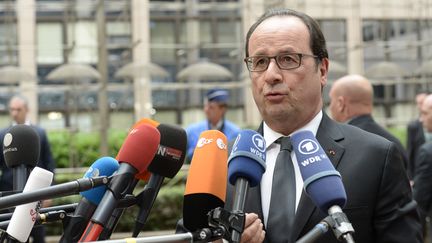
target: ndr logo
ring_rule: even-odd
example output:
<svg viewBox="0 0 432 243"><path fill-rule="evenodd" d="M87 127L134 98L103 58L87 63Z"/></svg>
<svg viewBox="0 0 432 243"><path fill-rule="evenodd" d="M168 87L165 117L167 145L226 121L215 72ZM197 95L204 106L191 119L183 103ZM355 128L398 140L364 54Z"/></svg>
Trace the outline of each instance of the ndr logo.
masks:
<svg viewBox="0 0 432 243"><path fill-rule="evenodd" d="M306 155L312 154L318 151L319 149L318 143L311 139L304 139L299 143L298 148L299 152Z"/></svg>

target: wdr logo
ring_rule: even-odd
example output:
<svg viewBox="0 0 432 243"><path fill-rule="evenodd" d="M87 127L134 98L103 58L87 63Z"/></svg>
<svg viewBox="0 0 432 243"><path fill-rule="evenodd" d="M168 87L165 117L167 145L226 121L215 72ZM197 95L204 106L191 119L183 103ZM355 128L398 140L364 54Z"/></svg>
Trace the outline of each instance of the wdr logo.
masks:
<svg viewBox="0 0 432 243"><path fill-rule="evenodd" d="M309 139L305 139L301 141L298 146L298 151L303 154L306 155L312 154L317 152L319 149L319 145L313 140Z"/></svg>
<svg viewBox="0 0 432 243"><path fill-rule="evenodd" d="M256 148L260 151L264 153L265 151L265 142L263 138L260 134L256 134L252 136L252 141Z"/></svg>

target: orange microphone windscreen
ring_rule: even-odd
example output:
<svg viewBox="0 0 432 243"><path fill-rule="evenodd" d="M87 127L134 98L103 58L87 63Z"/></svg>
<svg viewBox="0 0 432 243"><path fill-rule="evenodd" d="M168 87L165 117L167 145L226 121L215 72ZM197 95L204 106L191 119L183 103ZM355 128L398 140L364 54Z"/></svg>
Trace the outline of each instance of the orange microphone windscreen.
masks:
<svg viewBox="0 0 432 243"><path fill-rule="evenodd" d="M200 137L197 143L191 163L185 189L183 209L183 214L184 226L190 231L195 231L201 228L208 227L207 213L211 210L218 207L223 207L225 201L227 182L227 139L225 135L219 131L215 130L209 130L201 133Z"/></svg>

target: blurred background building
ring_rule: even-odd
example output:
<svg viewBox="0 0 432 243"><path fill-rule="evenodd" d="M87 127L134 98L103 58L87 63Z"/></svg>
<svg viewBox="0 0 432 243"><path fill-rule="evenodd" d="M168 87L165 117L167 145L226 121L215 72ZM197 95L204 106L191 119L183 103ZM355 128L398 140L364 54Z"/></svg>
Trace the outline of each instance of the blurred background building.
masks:
<svg viewBox="0 0 432 243"><path fill-rule="evenodd" d="M414 102L415 93L421 90L431 91L432 65L432 0L401 0L397 1L377 0L350 0L346 1L324 0L135 0L1 0L0 5L0 126L8 123L6 102L13 93L22 93L31 99L32 119L47 129L105 130L109 128L129 128L138 118L151 117L162 122L179 124L184 126L203 118L202 107L203 94L209 89L215 87L229 88L231 94L228 118L243 127L256 127L260 119L250 94L250 81L243 62L244 54L244 36L249 27L267 8L286 7L304 11L319 21L327 40L330 57L329 82L347 73L360 73L370 78L374 83L377 121L385 125L404 125L417 115ZM323 93L326 99L328 88Z"/></svg>

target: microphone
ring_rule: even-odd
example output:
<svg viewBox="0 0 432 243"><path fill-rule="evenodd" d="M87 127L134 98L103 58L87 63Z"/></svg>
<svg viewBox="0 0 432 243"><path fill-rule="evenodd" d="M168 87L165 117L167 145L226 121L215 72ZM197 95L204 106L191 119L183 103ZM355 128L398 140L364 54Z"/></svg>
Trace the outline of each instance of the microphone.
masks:
<svg viewBox="0 0 432 243"><path fill-rule="evenodd" d="M27 180L29 170L35 167L39 159L40 147L40 142L38 134L31 126L20 124L11 127L5 135L3 141L3 148L4 160L8 168L12 168L13 178L13 190L23 190Z"/></svg>
<svg viewBox="0 0 432 243"><path fill-rule="evenodd" d="M0 198L0 209L12 207L18 205L32 202L42 200L59 197L61 196L70 195L93 188L94 187L107 184L109 181L107 177L101 176L102 177L86 178L78 179L74 181L60 184L30 191L12 195Z"/></svg>
<svg viewBox="0 0 432 243"><path fill-rule="evenodd" d="M98 240L104 240L109 239L119 220L125 209L126 208L119 207L119 204L117 207L112 213L109 219L105 225L103 230L99 236ZM135 175L135 179L137 179L131 182L135 184L128 185L132 188L134 188L138 182L138 180L146 181L147 182L152 174L147 170L143 171L145 172L141 172ZM160 123L151 119L147 118L144 118L135 123L132 127L131 130L141 125L146 124L156 128ZM138 201L136 196L134 204ZM151 184L154 184L153 180ZM161 135L161 140L162 138L162 133ZM128 206L126 207L130 206L132 205L126 205Z"/></svg>
<svg viewBox="0 0 432 243"><path fill-rule="evenodd" d="M160 139L160 132L155 128L147 124L143 124L138 126L130 131L118 153L117 157L120 164L119 168L110 182L108 188L94 213L83 234L79 241L84 242L97 240L104 227L108 221L112 213L116 207L119 200L132 191L136 183L135 175L146 170L148 165L156 153Z"/></svg>
<svg viewBox="0 0 432 243"><path fill-rule="evenodd" d="M9 224L6 231L8 235L21 242L26 242L29 236L35 222L40 206L40 201L17 206L13 214ZM30 174L27 182L23 190L24 193L34 190L50 186L52 182L53 178L53 173L47 170L37 167L36 166Z"/></svg>
<svg viewBox="0 0 432 243"><path fill-rule="evenodd" d="M228 177L230 184L235 185L235 191L232 208L233 212L243 212L249 187L254 187L258 185L266 168L265 159L266 161L266 145L263 136L255 131L251 130L243 130L238 135L233 146L231 154L228 160ZM244 221L240 232L232 231L231 238L232 242L240 242L241 234L244 227Z"/></svg>
<svg viewBox="0 0 432 243"><path fill-rule="evenodd" d="M337 239L342 240L344 239L348 242L354 242L351 234L355 231L354 230L341 208L345 206L347 198L345 190L341 179L341 175L335 169L319 143L311 131L300 131L291 136L293 147L304 183L304 189L316 206L320 208L324 213L330 215L334 220L335 225L333 229Z"/></svg>
<svg viewBox="0 0 432 243"><path fill-rule="evenodd" d="M140 210L136 219L132 237L137 237L144 225L147 219L165 177L172 178L176 175L181 168L184 162L187 146L187 135L184 129L180 127L166 124L159 124L157 128L161 136L160 144L156 154L146 170L152 173L150 179L143 191L139 196L141 203L139 206Z"/></svg>
<svg viewBox="0 0 432 243"><path fill-rule="evenodd" d="M78 241L85 229L90 219L97 207L106 191L106 185L102 185L80 193L83 198L81 200L76 208L75 212L69 219L59 242L69 243ZM111 176L119 167L119 163L114 158L108 157L102 157L95 161L87 171L82 178L90 178L98 176Z"/></svg>
<svg viewBox="0 0 432 243"><path fill-rule="evenodd" d="M151 126L156 128L158 127L160 123L154 120L148 118L144 118L136 122L132 127L132 129L143 124L147 124ZM139 173L134 177L139 180L146 181L146 183L149 179L151 175L151 174L147 169L146 171Z"/></svg>
<svg viewBox="0 0 432 243"><path fill-rule="evenodd" d="M186 183L183 207L183 218L184 226L189 232L194 232L203 228L208 228L209 224L207 215L209 211L218 207L223 207L225 202L227 184L227 165L226 163L228 155L227 148L227 139L225 135L219 131L215 130L209 130L201 133L199 138L192 158Z"/></svg>

